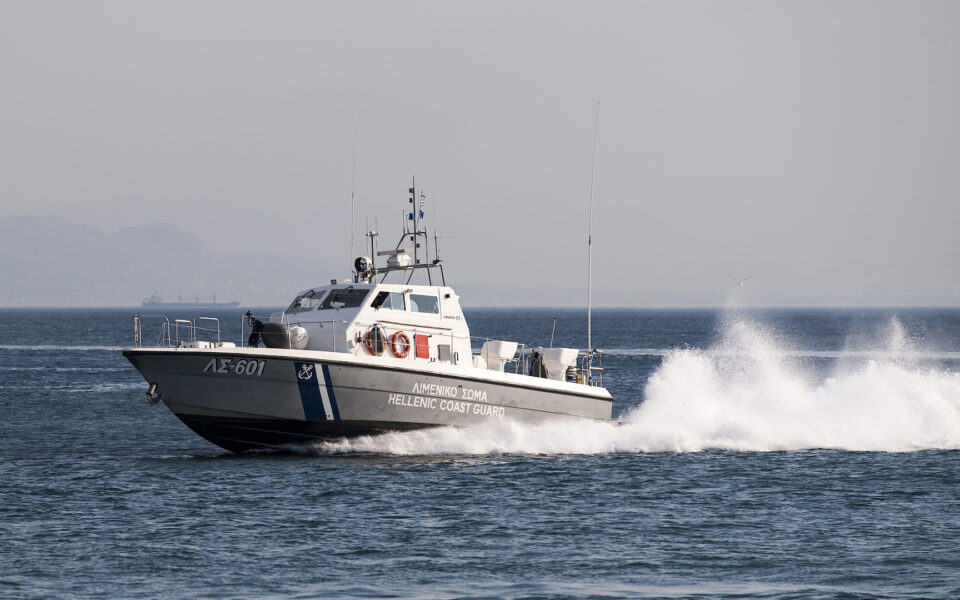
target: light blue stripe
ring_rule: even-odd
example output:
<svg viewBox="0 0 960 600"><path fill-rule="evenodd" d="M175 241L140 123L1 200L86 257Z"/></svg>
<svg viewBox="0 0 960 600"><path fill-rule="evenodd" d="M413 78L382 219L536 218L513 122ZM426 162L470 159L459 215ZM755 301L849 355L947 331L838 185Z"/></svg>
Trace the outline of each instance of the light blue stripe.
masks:
<svg viewBox="0 0 960 600"><path fill-rule="evenodd" d="M321 365L325 385L326 385L327 394L335 420L341 420L335 395L329 371L329 367L325 364Z"/></svg>

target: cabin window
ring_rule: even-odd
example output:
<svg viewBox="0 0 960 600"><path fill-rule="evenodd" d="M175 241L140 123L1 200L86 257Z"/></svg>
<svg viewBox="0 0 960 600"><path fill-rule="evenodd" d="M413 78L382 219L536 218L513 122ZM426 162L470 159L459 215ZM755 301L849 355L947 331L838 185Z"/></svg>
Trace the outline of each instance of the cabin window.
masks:
<svg viewBox="0 0 960 600"><path fill-rule="evenodd" d="M352 308L359 307L363 302L369 293L369 289L356 289L352 288L333 289L327 296L321 304L319 310L331 309Z"/></svg>
<svg viewBox="0 0 960 600"><path fill-rule="evenodd" d="M405 302L403 293L399 292L380 291L371 304L371 308L380 309L405 310Z"/></svg>
<svg viewBox="0 0 960 600"><path fill-rule="evenodd" d="M296 298L286 311L288 313L297 313L312 310L320 305L324 292L319 290L310 290Z"/></svg>
<svg viewBox="0 0 960 600"><path fill-rule="evenodd" d="M437 296L414 294L410 294L410 307L413 312L439 314L439 304Z"/></svg>

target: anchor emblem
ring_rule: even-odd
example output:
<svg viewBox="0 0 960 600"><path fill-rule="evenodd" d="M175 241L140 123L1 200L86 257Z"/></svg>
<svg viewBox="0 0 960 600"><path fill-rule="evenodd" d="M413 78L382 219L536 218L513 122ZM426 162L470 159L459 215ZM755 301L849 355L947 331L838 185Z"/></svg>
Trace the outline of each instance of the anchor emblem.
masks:
<svg viewBox="0 0 960 600"><path fill-rule="evenodd" d="M298 378L302 380L306 380L311 378L313 374L314 364L303 364L299 373L298 374Z"/></svg>

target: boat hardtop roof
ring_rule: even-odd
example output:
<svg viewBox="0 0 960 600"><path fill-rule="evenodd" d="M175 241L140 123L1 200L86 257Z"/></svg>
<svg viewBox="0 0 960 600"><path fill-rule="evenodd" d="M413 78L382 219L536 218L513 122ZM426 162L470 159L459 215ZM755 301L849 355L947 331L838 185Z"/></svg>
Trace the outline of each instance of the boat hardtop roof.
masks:
<svg viewBox="0 0 960 600"><path fill-rule="evenodd" d="M360 289L371 290L375 289L393 292L408 293L433 294L441 292L453 294L453 288L446 286L393 283L380 283L352 282L344 281L316 286L299 291L297 295L300 296L312 291L315 296L332 290L343 290Z"/></svg>
<svg viewBox="0 0 960 600"><path fill-rule="evenodd" d="M451 287L444 286L391 283L345 283L328 284L306 289L299 292L284 313L288 315L311 311L362 309L368 306L374 309L408 310L419 313L443 315L449 312L461 313L459 306L459 298Z"/></svg>

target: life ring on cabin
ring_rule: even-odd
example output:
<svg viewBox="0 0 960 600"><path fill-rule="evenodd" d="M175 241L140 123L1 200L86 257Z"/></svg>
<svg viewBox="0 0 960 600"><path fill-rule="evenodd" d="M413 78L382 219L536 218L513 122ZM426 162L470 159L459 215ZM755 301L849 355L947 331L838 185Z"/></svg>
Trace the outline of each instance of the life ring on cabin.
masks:
<svg viewBox="0 0 960 600"><path fill-rule="evenodd" d="M410 339L402 331L398 331L390 338L390 347L393 354L398 358L405 358L408 356L411 345Z"/></svg>
<svg viewBox="0 0 960 600"><path fill-rule="evenodd" d="M382 327L378 324L371 327L366 333L364 337L364 344L370 354L378 356L383 354L385 347L386 336Z"/></svg>

